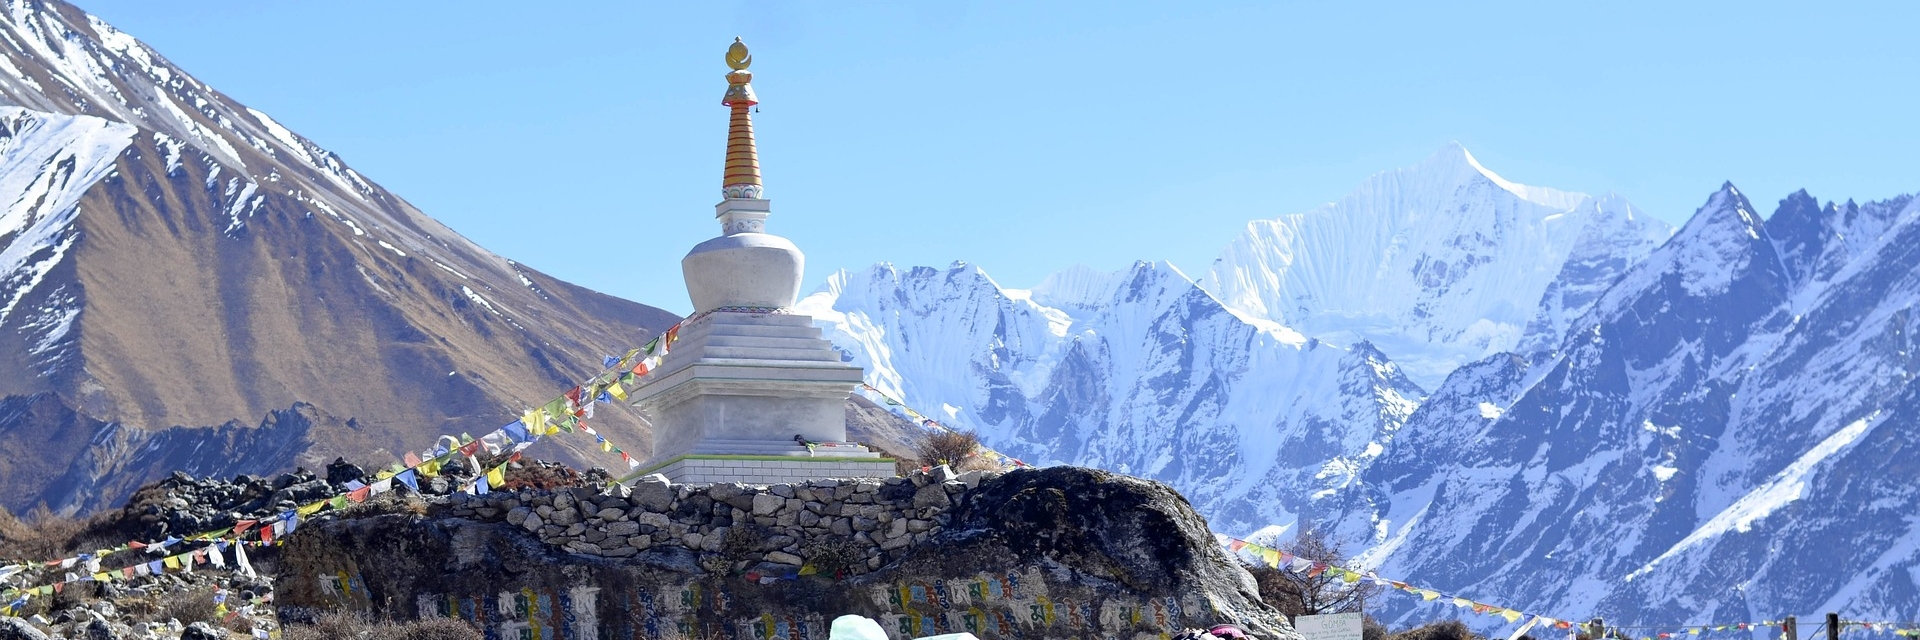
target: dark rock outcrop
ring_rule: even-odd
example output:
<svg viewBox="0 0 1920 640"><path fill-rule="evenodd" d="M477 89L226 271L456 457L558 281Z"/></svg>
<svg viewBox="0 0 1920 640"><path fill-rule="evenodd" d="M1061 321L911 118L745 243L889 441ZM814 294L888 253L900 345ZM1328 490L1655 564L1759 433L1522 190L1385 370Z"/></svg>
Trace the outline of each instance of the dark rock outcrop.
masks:
<svg viewBox="0 0 1920 640"><path fill-rule="evenodd" d="M653 638L673 634L743 638L824 638L832 618L844 614L868 615L901 639L967 630L983 638L1157 637L1180 628L1235 621L1262 638L1297 638L1282 617L1259 602L1253 582L1214 542L1204 521L1179 494L1158 483L1082 468L1057 467L934 483L930 475L908 479L819 482L765 487L673 485L670 501L657 487L597 496L579 489L502 494L436 506L428 515L398 513L311 523L289 538L279 563L275 592L282 616L293 620L341 608L393 619L452 616L477 622L493 637L517 637L522 629L564 638ZM929 486L947 491L948 506L914 506ZM624 539L618 555L606 552L596 540ZM855 521L849 534L836 531L842 520Z"/></svg>

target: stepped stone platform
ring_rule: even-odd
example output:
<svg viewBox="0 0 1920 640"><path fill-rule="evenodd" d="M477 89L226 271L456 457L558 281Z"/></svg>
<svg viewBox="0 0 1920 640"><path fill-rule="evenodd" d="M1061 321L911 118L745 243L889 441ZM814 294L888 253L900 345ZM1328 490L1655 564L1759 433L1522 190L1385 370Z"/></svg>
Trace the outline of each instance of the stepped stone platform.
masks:
<svg viewBox="0 0 1920 640"><path fill-rule="evenodd" d="M655 377L633 393L631 400L654 424L672 426L656 432L656 457L637 470L636 476L659 473L676 482L700 483L737 481L758 484L790 483L822 478L890 477L895 473L894 461L846 439L844 402L861 380L861 369L841 363L840 355L806 316L765 311L715 311L685 324Z"/></svg>

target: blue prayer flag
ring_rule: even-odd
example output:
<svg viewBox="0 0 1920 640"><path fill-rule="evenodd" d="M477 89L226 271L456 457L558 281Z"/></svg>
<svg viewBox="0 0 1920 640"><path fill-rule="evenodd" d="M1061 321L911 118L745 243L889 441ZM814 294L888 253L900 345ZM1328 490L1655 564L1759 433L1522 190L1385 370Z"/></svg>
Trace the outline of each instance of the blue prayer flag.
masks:
<svg viewBox="0 0 1920 640"><path fill-rule="evenodd" d="M529 440L528 427L521 421L517 420L503 427L503 431L508 437L517 442Z"/></svg>

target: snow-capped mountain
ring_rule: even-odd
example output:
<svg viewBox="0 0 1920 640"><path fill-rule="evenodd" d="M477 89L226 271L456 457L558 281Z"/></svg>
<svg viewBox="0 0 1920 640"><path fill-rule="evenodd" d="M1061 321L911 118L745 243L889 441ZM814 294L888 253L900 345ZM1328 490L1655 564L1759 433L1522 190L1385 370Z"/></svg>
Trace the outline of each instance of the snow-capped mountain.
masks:
<svg viewBox="0 0 1920 640"><path fill-rule="evenodd" d="M1346 533L1375 543L1368 557L1384 574L1414 576L1433 586L1572 620L1598 614L1621 624L1757 620L1834 611L1854 620L1906 620L1920 605L1920 392L1914 332L1920 328L1920 203L1910 196L1862 205L1820 205L1805 192L1792 194L1764 222L1743 195L1729 184L1716 192L1675 237L1605 290L1552 351L1531 363L1503 354L1462 368L1436 389L1349 495ZM1391 599L1389 616L1424 616L1414 600Z"/></svg>
<svg viewBox="0 0 1920 640"><path fill-rule="evenodd" d="M875 387L924 409L944 413L953 424L974 428L997 450L1036 463L1072 462L1168 481L1208 514L1217 529L1247 528L1293 519L1316 492L1341 487L1391 438L1423 393L1366 342L1342 349L1237 317L1171 265L1144 262L1116 274L1074 268L1029 290L1003 289L977 267L958 263L944 270L923 267L902 271L887 265L837 274L799 305L868 375Z"/></svg>
<svg viewBox="0 0 1920 640"><path fill-rule="evenodd" d="M599 365L603 354L631 347L674 320L665 312L574 287L478 247L351 169L338 156L198 81L128 34L57 0L0 1L0 334L0 447L30 447L0 458L1 506L18 511L43 502L62 512L115 504L135 486L176 468L195 473L270 473L298 463L312 467L337 455L377 463L444 433L485 432L511 419L525 403L551 397ZM604 428L625 444L646 441L637 422L611 412ZM578 460L608 461L584 441Z"/></svg>
<svg viewBox="0 0 1920 640"><path fill-rule="evenodd" d="M1414 381L1431 388L1462 363L1556 337L1626 265L1638 261L1672 233L1671 227L1640 212L1618 195L1597 197L1511 183L1483 167L1463 147L1453 143L1416 166L1375 175L1343 199L1308 212L1252 222L1217 258L1202 285L1233 309L1338 345L1368 340L1395 359Z"/></svg>
<svg viewBox="0 0 1920 640"><path fill-rule="evenodd" d="M1002 289L975 266L899 271L888 265L838 275L801 305L878 385L919 407L942 407L956 423L978 429L991 445L1037 460L1093 465L1162 479L1182 490L1223 530L1244 533L1338 505L1321 500L1341 493L1384 447L1425 392L1399 368L1399 354L1370 340L1388 340L1434 371L1434 384L1458 363L1519 344L1523 329L1557 333L1609 284L1671 231L1616 196L1597 198L1519 185L1497 178L1455 144L1415 167L1374 176L1341 203L1307 214L1253 222L1214 264L1213 291L1236 292L1237 308L1169 265L1144 263L1117 274L1071 268L1028 290ZM1262 286L1287 292L1288 308L1327 311L1302 317L1318 334L1296 330L1289 316L1271 314ZM1501 337L1477 342L1469 334L1490 327ZM1391 323L1421 317L1408 328Z"/></svg>

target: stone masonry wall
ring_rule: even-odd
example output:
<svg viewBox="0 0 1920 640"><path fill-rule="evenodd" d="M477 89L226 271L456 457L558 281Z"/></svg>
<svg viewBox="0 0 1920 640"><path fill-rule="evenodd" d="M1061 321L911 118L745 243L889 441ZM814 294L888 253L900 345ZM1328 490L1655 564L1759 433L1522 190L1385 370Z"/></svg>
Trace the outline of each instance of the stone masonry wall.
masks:
<svg viewBox="0 0 1920 640"><path fill-rule="evenodd" d="M878 620L894 640L966 631L986 640L1106 639L1153 640L1182 629L1235 621L1265 640L1298 640L1281 615L1261 603L1252 578L1229 558L1185 499L1162 484L1091 469L1057 467L955 475L943 468L902 478L820 480L794 484L674 484L652 476L625 488L530 490L431 499L424 515L401 504L312 521L287 539L275 572L275 598L282 618L297 621L337 609L383 618L459 617L481 627L489 640L712 640L820 640L835 616L854 613Z"/></svg>
<svg viewBox="0 0 1920 640"><path fill-rule="evenodd" d="M734 561L733 571L758 570L769 577L798 572L810 550L827 540L855 542L856 557L847 557L847 548L836 549L835 565L815 568L850 575L878 569L910 544L925 541L944 527L946 511L990 474L978 471L955 475L943 467L908 477L815 480L802 484L749 485L736 483L671 484L658 475L600 493L587 489L495 493L484 496L455 495L429 513L488 522L500 521L523 528L543 542L571 553L621 559L658 546L682 546L693 551L746 553L750 559ZM725 549L731 535L733 546L750 545L752 549Z"/></svg>

